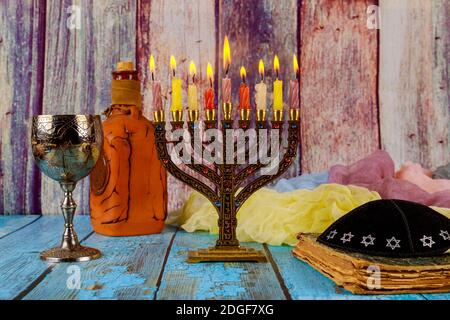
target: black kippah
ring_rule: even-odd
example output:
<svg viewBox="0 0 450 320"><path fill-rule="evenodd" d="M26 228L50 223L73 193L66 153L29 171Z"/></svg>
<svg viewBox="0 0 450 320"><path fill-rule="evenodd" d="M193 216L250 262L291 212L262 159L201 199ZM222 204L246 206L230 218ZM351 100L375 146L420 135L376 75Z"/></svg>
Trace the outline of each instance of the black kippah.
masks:
<svg viewBox="0 0 450 320"><path fill-rule="evenodd" d="M450 247L450 219L428 207L417 203L400 200L376 200L365 204L349 212L334 223L317 238L318 242L329 246L347 251L365 253L363 254L392 257L413 257L437 255L445 253Z"/></svg>

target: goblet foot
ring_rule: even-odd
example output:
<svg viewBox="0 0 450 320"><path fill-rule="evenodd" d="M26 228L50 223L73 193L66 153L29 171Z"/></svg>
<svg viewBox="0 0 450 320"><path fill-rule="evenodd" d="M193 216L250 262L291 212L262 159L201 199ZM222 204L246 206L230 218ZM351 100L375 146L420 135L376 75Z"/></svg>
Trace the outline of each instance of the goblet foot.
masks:
<svg viewBox="0 0 450 320"><path fill-rule="evenodd" d="M66 249L58 247L52 248L41 252L40 256L41 260L54 263L65 262L80 262L92 260L97 259L101 257L101 252L95 248L87 247L80 245L76 247L71 249Z"/></svg>

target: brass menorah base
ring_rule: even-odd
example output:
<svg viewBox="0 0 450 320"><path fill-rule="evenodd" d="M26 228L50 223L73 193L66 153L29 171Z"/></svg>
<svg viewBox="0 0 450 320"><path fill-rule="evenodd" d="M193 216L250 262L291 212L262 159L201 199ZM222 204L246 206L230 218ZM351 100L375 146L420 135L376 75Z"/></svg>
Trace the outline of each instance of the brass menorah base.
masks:
<svg viewBox="0 0 450 320"><path fill-rule="evenodd" d="M203 262L266 262L267 260L265 254L261 251L257 250L253 248L236 246L238 247L215 246L207 249L201 249L194 251L188 251L188 262L192 263Z"/></svg>
<svg viewBox="0 0 450 320"><path fill-rule="evenodd" d="M183 142L181 137L178 141L169 141L166 137L166 124L161 116L155 113L155 139L158 156L167 171L205 196L211 203L218 213L219 237L214 247L195 251L189 251L188 262L241 261L250 261L263 262L267 261L264 253L253 248L241 247L236 236L237 220L236 216L237 212L251 195L259 189L282 175L292 163L297 153L299 134L299 125L298 112L289 112L287 147L282 158L278 163L275 172L265 173L260 171L266 168L270 168L269 163L263 163L259 160L246 164L240 164L234 152L238 149L237 142L233 140L233 152L234 160L230 162L224 161L223 157L227 149L227 129L234 129L234 121L231 116L232 110L229 104L224 104L224 112L227 116L221 123L221 134L223 143L221 147L222 161L218 163L196 163L193 154L188 155L190 162L184 165L210 182L210 186L185 171L182 166L175 164L171 158L168 145L172 144L176 146ZM267 141L259 144L260 131L268 129L268 123L264 117L259 117L255 124L257 140L256 146L259 152L264 143L269 155L272 151ZM198 148L204 154L206 147L202 140L200 146L196 146L194 142L195 129L199 127L199 122L192 116L187 123L191 139L191 148L195 152ZM214 110L206 110L204 125L205 129L217 129L218 124ZM276 120L270 122L272 130L278 130L278 142L282 141L281 135L284 125L282 112L278 112ZM243 131L252 130L249 116L242 117L238 122L239 126ZM182 129L184 125L181 115L173 116L172 130ZM249 148L245 149L245 158L249 160ZM259 172L261 174L253 180L248 179ZM278 155L280 151L275 149Z"/></svg>

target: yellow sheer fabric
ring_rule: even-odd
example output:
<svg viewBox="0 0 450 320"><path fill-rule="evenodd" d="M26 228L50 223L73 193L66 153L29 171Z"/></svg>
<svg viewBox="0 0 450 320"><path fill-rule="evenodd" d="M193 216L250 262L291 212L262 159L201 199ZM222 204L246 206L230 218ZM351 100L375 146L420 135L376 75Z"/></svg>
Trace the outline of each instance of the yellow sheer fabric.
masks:
<svg viewBox="0 0 450 320"><path fill-rule="evenodd" d="M353 209L367 202L380 199L379 194L362 187L333 184L323 184L313 190L301 189L290 192L281 193L270 189L261 189L251 196L239 211L237 216L238 220L237 235L238 239L243 242L250 241L275 245L287 244L296 245L296 236L298 232L313 233L321 233L332 223ZM218 216L215 210L208 200L197 192L193 192L190 196L177 220L183 229L189 232L200 231L207 231L214 234L218 233L217 220ZM433 208L446 216L450 218L450 209Z"/></svg>

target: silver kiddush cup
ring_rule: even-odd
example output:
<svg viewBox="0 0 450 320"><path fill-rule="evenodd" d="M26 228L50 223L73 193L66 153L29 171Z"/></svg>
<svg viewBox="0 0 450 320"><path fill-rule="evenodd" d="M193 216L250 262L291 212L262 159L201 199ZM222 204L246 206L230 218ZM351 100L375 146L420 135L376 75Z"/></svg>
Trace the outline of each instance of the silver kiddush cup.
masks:
<svg viewBox="0 0 450 320"><path fill-rule="evenodd" d="M59 183L64 193L64 198L61 204L61 208L65 221L65 227L61 245L44 251L40 255L41 259L50 262L67 262L86 261L99 258L102 254L99 250L89 247L81 246L74 229L73 222L76 206L72 194L77 182L87 176L91 171L99 158L102 148L103 136L100 116L96 115L41 115L33 117L31 138L32 152L39 169L46 175Z"/></svg>

